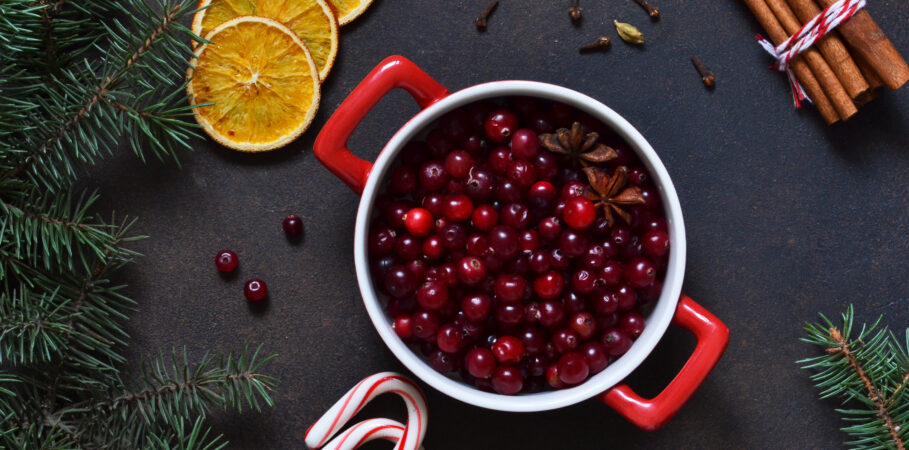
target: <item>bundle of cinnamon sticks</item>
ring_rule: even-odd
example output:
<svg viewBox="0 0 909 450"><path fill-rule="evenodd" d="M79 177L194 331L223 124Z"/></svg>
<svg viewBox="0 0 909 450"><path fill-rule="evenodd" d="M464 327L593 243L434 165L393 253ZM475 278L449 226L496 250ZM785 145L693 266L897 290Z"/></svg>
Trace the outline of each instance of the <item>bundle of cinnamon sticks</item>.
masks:
<svg viewBox="0 0 909 450"><path fill-rule="evenodd" d="M866 9L861 10L790 62L790 67L825 121L829 124L848 119L857 113L859 108L875 97L879 87L886 86L891 89L897 89L909 80L909 66L872 18ZM836 0L744 0L774 44L779 45Z"/></svg>

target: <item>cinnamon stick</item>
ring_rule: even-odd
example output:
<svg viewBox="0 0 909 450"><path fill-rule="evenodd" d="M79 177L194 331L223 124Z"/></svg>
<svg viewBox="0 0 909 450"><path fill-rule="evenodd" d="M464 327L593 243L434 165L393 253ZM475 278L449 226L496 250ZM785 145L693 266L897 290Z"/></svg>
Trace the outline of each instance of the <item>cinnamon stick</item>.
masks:
<svg viewBox="0 0 909 450"><path fill-rule="evenodd" d="M893 45L869 14L866 9L862 9L848 20L840 24L837 29L855 51L866 59L875 72L890 89L897 89L909 80L909 65L897 51ZM837 0L819 0L822 6L827 8Z"/></svg>
<svg viewBox="0 0 909 450"><path fill-rule="evenodd" d="M831 124L840 120L837 112L802 57L798 56L790 62L790 66L794 73L827 124ZM789 37L764 0L742 0L751 11L775 45L779 45Z"/></svg>
<svg viewBox="0 0 909 450"><path fill-rule="evenodd" d="M858 110L851 98L819 52L814 48L810 48L801 53L807 63L833 104L841 119L846 120L856 114ZM795 15L784 0L765 0L788 35L796 34L801 29L801 25Z"/></svg>
<svg viewBox="0 0 909 450"><path fill-rule="evenodd" d="M850 52L860 70L872 89L875 89L883 86L883 82L865 58L853 48L849 45Z"/></svg>
<svg viewBox="0 0 909 450"><path fill-rule="evenodd" d="M837 77L850 97L856 99L870 89L869 83L865 79L860 70L850 55L844 44L836 34L830 33L817 41L815 45ZM805 24L819 14L822 10L811 0L787 0L787 2L799 19L801 24Z"/></svg>

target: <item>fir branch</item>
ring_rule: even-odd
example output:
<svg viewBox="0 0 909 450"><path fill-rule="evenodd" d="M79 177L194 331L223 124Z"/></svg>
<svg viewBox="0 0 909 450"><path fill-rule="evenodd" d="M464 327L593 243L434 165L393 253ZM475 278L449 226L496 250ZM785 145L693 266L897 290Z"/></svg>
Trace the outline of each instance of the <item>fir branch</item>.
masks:
<svg viewBox="0 0 909 450"><path fill-rule="evenodd" d="M850 337L853 327L854 312L851 305L843 315L842 331L821 314L822 323L806 324L807 336L801 340L825 349L824 355L799 361L803 368L819 370L810 377L821 390L821 398L842 397L845 405L854 403L854 407L837 409L849 425L841 429L853 438L849 443L858 448L887 448L905 450L905 438L909 421L909 401L900 401L906 396L903 388L909 375L909 332L908 328L905 349L885 327L879 327L881 318L869 326L863 325L855 338Z"/></svg>

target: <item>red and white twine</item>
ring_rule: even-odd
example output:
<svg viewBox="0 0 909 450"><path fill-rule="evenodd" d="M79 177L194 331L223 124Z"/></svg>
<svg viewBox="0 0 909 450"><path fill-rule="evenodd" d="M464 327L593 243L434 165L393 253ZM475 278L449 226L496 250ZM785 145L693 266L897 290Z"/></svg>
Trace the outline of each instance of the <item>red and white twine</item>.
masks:
<svg viewBox="0 0 909 450"><path fill-rule="evenodd" d="M378 439L388 440L396 443L394 450L419 450L425 435L428 418L428 411L424 394L414 382L400 374L389 372L382 372L363 379L331 407L306 433L304 439L308 447L326 450L352 450L371 440ZM403 425L393 420L382 418L367 419L352 426L329 442L338 431L372 399L385 393L397 393L406 403L408 416L407 424Z"/></svg>
<svg viewBox="0 0 909 450"><path fill-rule="evenodd" d="M866 5L866 0L839 0L822 11L814 18L802 26L800 30L776 47L761 35L755 36L759 44L778 61L771 67L787 74L793 93L793 97L796 108L800 108L802 99L811 101L804 89L798 81L791 69L790 64L793 58L809 48L820 39L843 22L847 20Z"/></svg>

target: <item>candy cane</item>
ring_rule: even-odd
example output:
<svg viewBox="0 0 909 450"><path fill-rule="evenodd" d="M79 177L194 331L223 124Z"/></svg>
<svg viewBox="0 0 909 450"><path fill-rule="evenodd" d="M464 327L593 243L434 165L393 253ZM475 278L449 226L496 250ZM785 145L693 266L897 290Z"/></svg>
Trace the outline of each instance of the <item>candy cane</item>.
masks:
<svg viewBox="0 0 909 450"><path fill-rule="evenodd" d="M310 448L323 448L334 450L346 450L353 449L370 440L379 438L396 441L395 450L418 450L424 438L428 419L428 412L424 395L414 383L402 375L391 372L384 372L373 375L362 380L331 407L306 433L304 440ZM371 419L358 423L332 441L328 442L339 430L371 400L377 396L389 392L397 393L404 399L408 412L408 418L406 426L388 419Z"/></svg>

